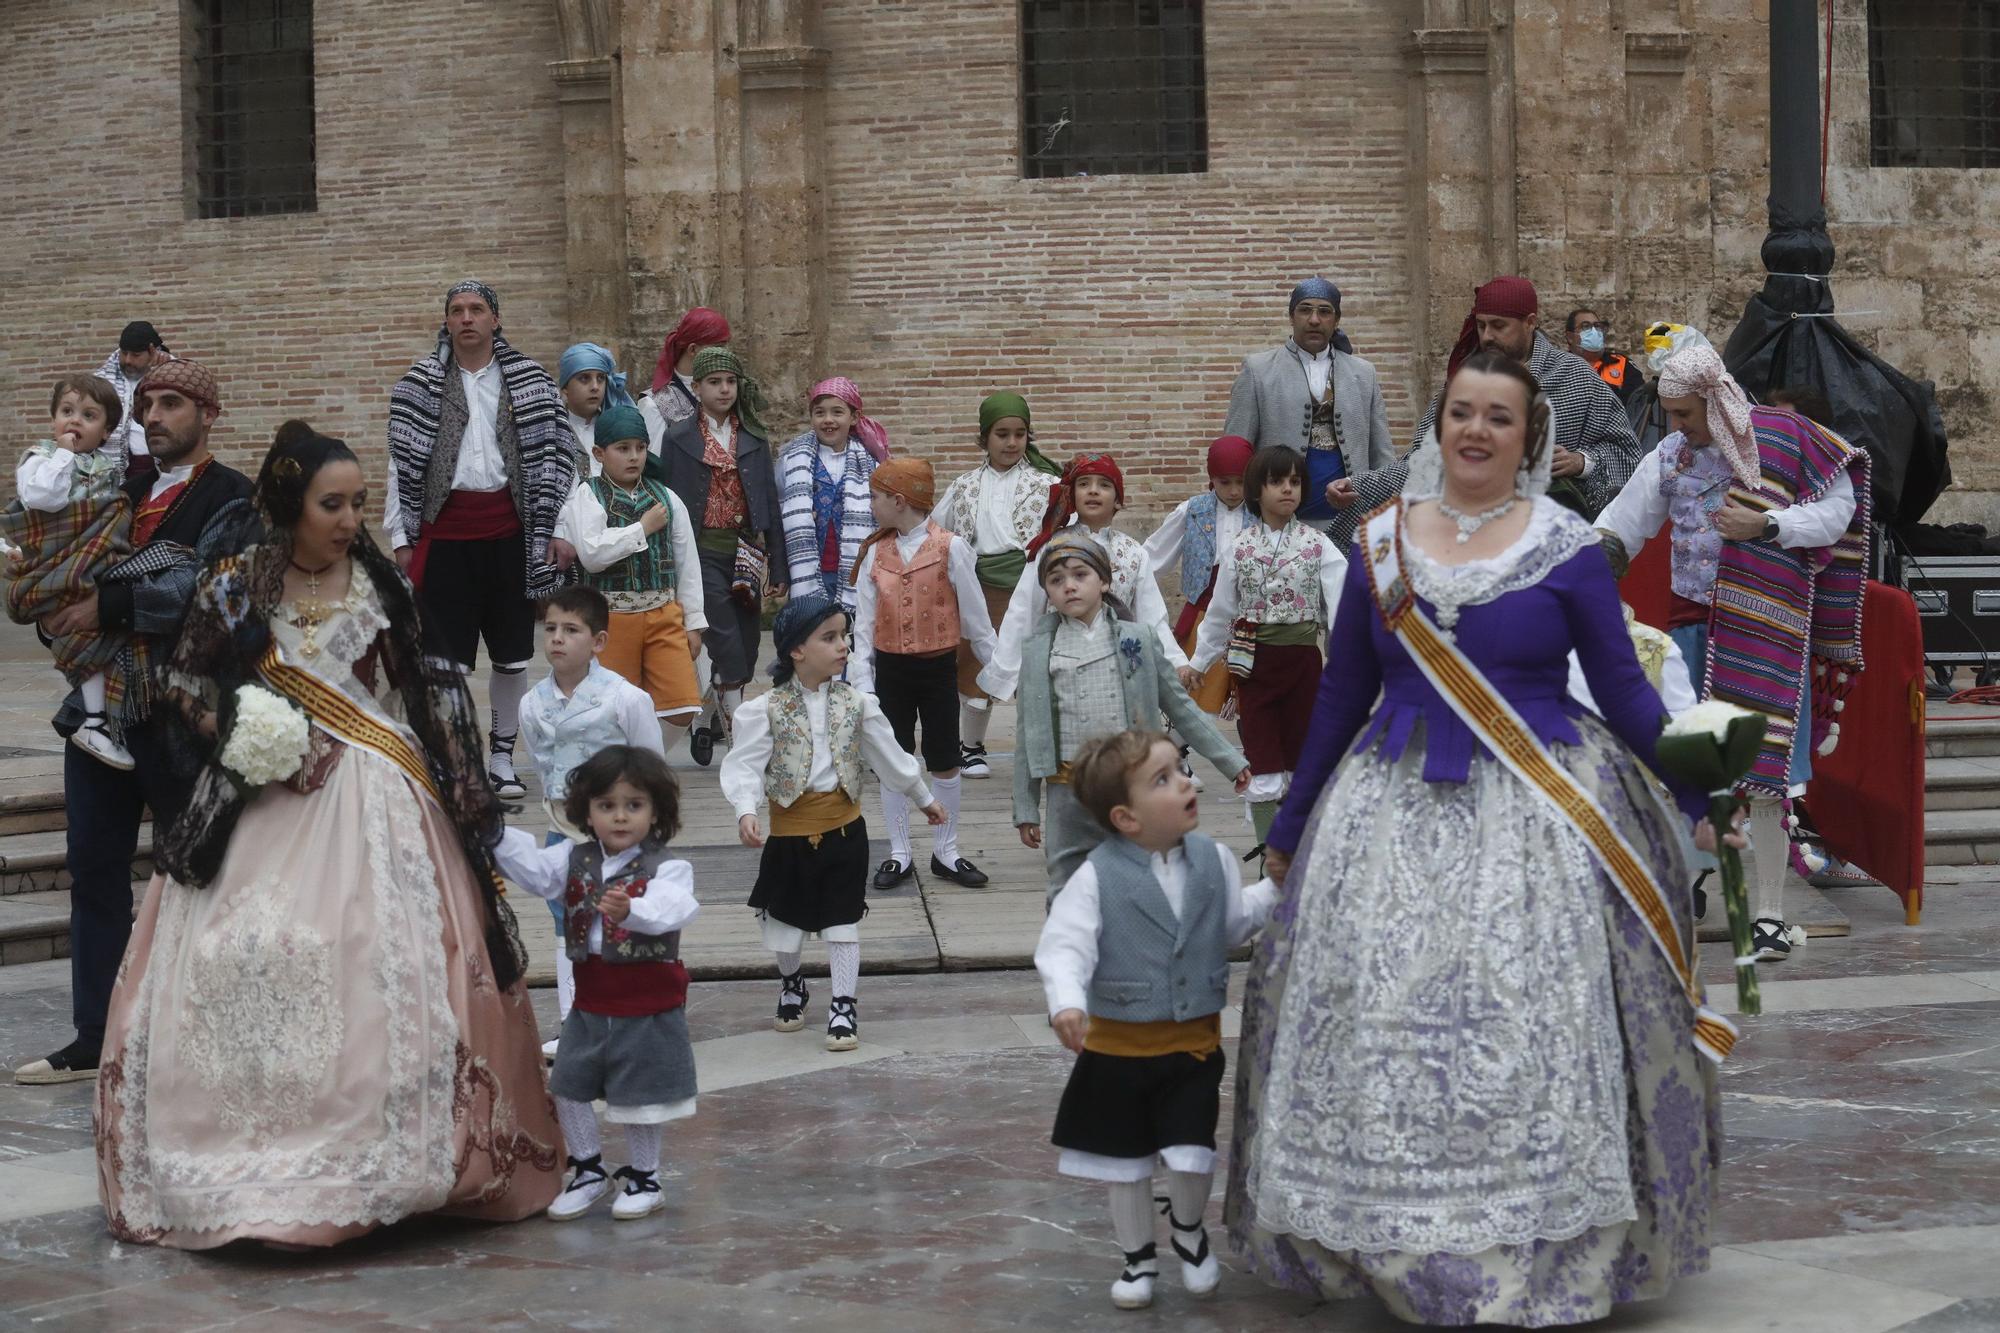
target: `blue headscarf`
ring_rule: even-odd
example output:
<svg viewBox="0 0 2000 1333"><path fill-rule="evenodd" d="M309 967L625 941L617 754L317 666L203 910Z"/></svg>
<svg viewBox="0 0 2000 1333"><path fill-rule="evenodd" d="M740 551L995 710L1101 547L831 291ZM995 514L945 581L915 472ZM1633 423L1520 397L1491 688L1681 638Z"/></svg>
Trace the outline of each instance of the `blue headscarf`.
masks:
<svg viewBox="0 0 2000 1333"><path fill-rule="evenodd" d="M1323 300L1331 303L1338 317L1341 311L1342 299L1338 286L1323 277L1315 275L1301 280L1293 289L1289 297L1288 314L1294 313L1301 302L1308 300ZM1351 354L1354 349L1344 330L1336 329L1331 341L1332 349Z"/></svg>
<svg viewBox="0 0 2000 1333"><path fill-rule="evenodd" d="M775 682L781 685L792 679L796 666L791 659L791 652L805 643L825 620L834 615L847 615L839 602L817 593L807 593L791 597L778 612L773 621L772 635L777 657L770 670Z"/></svg>
<svg viewBox="0 0 2000 1333"><path fill-rule="evenodd" d="M614 358L608 349L592 342L579 342L565 349L560 358L558 380L559 386L565 386L573 376L582 371L597 371L607 376L607 388L603 408L635 405L627 387L627 376L616 369Z"/></svg>

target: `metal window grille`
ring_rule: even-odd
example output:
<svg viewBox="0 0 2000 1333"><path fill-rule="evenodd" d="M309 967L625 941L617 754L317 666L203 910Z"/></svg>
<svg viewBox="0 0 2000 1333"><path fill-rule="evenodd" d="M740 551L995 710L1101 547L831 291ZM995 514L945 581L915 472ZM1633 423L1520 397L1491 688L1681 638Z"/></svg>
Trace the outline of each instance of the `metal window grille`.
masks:
<svg viewBox="0 0 2000 1333"><path fill-rule="evenodd" d="M1868 7L1869 67L1871 90L1871 163L1879 167L2000 167L2000 0L1870 0Z"/></svg>
<svg viewBox="0 0 2000 1333"><path fill-rule="evenodd" d="M1194 173L1208 169L1202 0L1023 0L1021 7L1022 175L1033 178L1085 175Z"/></svg>
<svg viewBox="0 0 2000 1333"><path fill-rule="evenodd" d="M228 218L313 211L316 206L312 0L193 0L191 31L197 215L202 218Z"/></svg>

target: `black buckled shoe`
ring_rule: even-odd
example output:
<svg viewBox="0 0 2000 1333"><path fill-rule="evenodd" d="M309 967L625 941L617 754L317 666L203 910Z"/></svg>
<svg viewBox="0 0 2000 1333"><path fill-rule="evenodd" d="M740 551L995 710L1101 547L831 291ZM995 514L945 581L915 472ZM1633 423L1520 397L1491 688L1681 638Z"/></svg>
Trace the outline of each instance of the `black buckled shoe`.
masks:
<svg viewBox="0 0 2000 1333"><path fill-rule="evenodd" d="M858 1046L858 1015L856 1001L851 997L835 996L830 999L825 1049L831 1052L845 1052L855 1050Z"/></svg>
<svg viewBox="0 0 2000 1333"><path fill-rule="evenodd" d="M698 721L690 730L689 743L690 756L698 766L707 767L712 761L716 734L704 723Z"/></svg>
<svg viewBox="0 0 2000 1333"><path fill-rule="evenodd" d="M989 884L990 877L965 858L959 857L952 866L948 867L934 854L930 861L930 874L965 887L980 887Z"/></svg>
<svg viewBox="0 0 2000 1333"><path fill-rule="evenodd" d="M811 994L800 972L781 976L781 991L773 1026L776 1032L792 1032L800 1030L804 1025L803 1012Z"/></svg>
<svg viewBox="0 0 2000 1333"><path fill-rule="evenodd" d="M872 888L878 892L886 892L894 889L911 879L914 873L914 863L905 864L892 857L883 862L873 877Z"/></svg>

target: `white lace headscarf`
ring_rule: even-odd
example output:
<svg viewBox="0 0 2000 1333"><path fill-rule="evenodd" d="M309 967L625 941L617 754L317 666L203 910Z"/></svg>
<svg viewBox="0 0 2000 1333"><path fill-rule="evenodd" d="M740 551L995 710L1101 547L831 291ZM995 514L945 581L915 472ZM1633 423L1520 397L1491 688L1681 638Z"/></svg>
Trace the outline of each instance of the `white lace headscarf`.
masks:
<svg viewBox="0 0 2000 1333"><path fill-rule="evenodd" d="M1759 457L1752 423L1750 398L1727 370L1718 354L1705 342L1687 346L1668 354L1661 367L1656 389L1661 397L1700 397L1707 406L1707 422L1713 445L1724 453L1737 480L1747 488L1755 489L1760 479Z"/></svg>

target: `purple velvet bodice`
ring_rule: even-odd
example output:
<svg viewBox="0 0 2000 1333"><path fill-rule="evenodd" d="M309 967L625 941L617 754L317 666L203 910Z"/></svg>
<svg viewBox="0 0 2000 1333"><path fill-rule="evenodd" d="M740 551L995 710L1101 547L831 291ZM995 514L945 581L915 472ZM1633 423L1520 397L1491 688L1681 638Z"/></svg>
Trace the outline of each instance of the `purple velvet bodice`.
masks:
<svg viewBox="0 0 2000 1333"><path fill-rule="evenodd" d="M1624 624L1616 583L1600 547L1586 546L1532 585L1462 608L1453 632L1457 644L1545 744L1579 742L1575 719L1586 710L1567 693L1568 655L1574 648L1605 721L1622 742L1649 766L1666 711L1640 665ZM1487 753L1452 707L1439 695L1376 611L1363 558L1357 549L1351 555L1303 757L1267 842L1281 852L1295 849L1317 799L1345 755L1376 749L1386 761L1402 757L1421 721L1426 749L1423 777L1430 782L1464 782L1474 753ZM1675 791L1682 808L1698 813L1700 794ZM1436 608L1419 599L1424 613L1436 620Z"/></svg>

